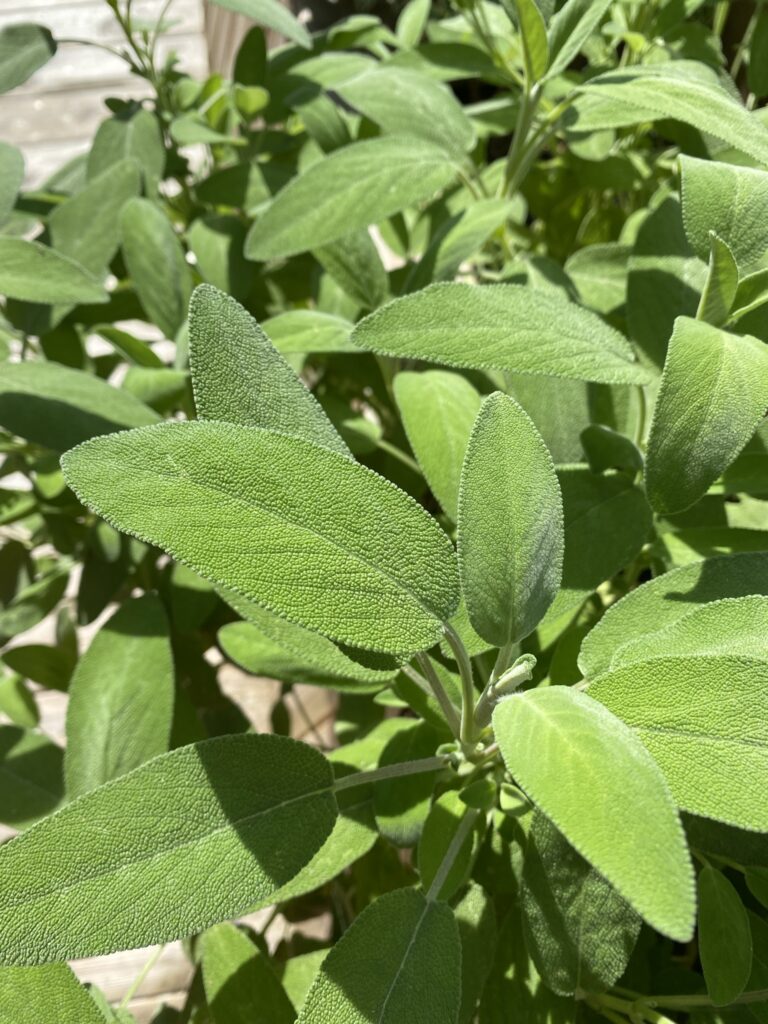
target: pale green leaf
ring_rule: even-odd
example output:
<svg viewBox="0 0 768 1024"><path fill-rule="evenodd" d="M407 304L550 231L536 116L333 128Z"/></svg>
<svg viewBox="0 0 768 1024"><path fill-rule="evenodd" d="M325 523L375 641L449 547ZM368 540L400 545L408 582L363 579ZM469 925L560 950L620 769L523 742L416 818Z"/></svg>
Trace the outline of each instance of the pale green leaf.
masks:
<svg viewBox="0 0 768 1024"><path fill-rule="evenodd" d="M277 351L285 355L341 352L346 353L356 353L360 351L349 341L353 324L340 316L316 310L297 309L287 311L265 320L262 325L265 332L272 342Z"/></svg>
<svg viewBox="0 0 768 1024"><path fill-rule="evenodd" d="M379 222L408 207L432 198L455 179L456 169L440 146L410 137L387 136L357 142L335 151L306 170L279 192L265 213L253 225L246 241L246 255L252 260L268 260L316 249L360 229Z"/></svg>
<svg viewBox="0 0 768 1024"><path fill-rule="evenodd" d="M462 470L458 518L458 550L462 591L473 627L479 635L497 647L515 643L531 633L552 604L560 584L563 561L563 513L560 489L551 456L529 417L513 399L498 392L484 400L470 438Z"/></svg>
<svg viewBox="0 0 768 1024"><path fill-rule="evenodd" d="M471 432L481 404L481 397L474 387L460 374L439 370L419 372L401 372L394 379L394 395L409 442L431 489L447 514L456 522L462 464Z"/></svg>
<svg viewBox="0 0 768 1024"><path fill-rule="evenodd" d="M80 983L70 967L65 964L51 964L33 968L8 967L0 968L0 1024L76 1024L104 1024L102 1013L87 991Z"/></svg>
<svg viewBox="0 0 768 1024"><path fill-rule="evenodd" d="M154 423L159 419L157 414L131 395L106 383L94 375L55 363L26 361L18 364L0 363L0 425L12 433L56 451L63 451L93 436Z"/></svg>
<svg viewBox="0 0 768 1024"><path fill-rule="evenodd" d="M695 914L695 894L692 869L680 820L661 771L633 731L590 696L561 686L524 692L501 701L494 711L493 725L507 768L526 793L577 850L653 928L681 942L691 938Z"/></svg>
<svg viewBox="0 0 768 1024"><path fill-rule="evenodd" d="M386 894L370 905L344 934L324 961L300 1013L298 1024L382 1024L456 1024L460 1001L461 948L457 924L449 907L443 903L428 900L416 890L401 889ZM360 963L376 963L375 971L360 971Z"/></svg>
<svg viewBox="0 0 768 1024"><path fill-rule="evenodd" d="M410 847L417 844L430 810L431 800L435 784L435 774L431 771L397 778L384 780L374 785L374 805L377 825L380 831L390 842L399 847ZM425 721L406 720L407 725L394 734L381 753L379 765L386 766L433 756L443 737Z"/></svg>
<svg viewBox="0 0 768 1024"><path fill-rule="evenodd" d="M141 169L148 195L154 196L165 169L166 156L160 124L157 117L146 109L140 107L125 109L102 122L97 131L87 159L87 176L90 181L124 159L132 159Z"/></svg>
<svg viewBox="0 0 768 1024"><path fill-rule="evenodd" d="M368 231L361 229L316 250L313 254L321 265L348 295L362 307L370 309L376 308L386 300L389 290L388 276L376 246Z"/></svg>
<svg viewBox="0 0 768 1024"><path fill-rule="evenodd" d="M613 0L569 0L552 16L548 30L550 57L550 65L547 78L551 78L565 71L596 30L611 4Z"/></svg>
<svg viewBox="0 0 768 1024"><path fill-rule="evenodd" d="M513 0L521 39L524 65L527 82L532 85L542 79L547 70L549 62L549 43L546 23L536 0Z"/></svg>
<svg viewBox="0 0 768 1024"><path fill-rule="evenodd" d="M698 875L699 902L698 923L698 944L702 967L709 994L715 1006L727 1005L740 995L748 982L752 968L752 939L748 914L736 889L723 873L707 864Z"/></svg>
<svg viewBox="0 0 768 1024"><path fill-rule="evenodd" d="M216 5L248 18L307 49L312 47L312 39L310 34L303 24L296 18L288 7L276 0L214 0Z"/></svg>
<svg viewBox="0 0 768 1024"><path fill-rule="evenodd" d="M108 296L99 280L78 262L38 242L5 236L0 238L0 293L6 297L28 302L50 304L104 303L108 301Z"/></svg>
<svg viewBox="0 0 768 1024"><path fill-rule="evenodd" d="M13 724L26 728L33 728L39 723L39 711L34 698L28 687L18 675L5 675L0 678L0 710Z"/></svg>
<svg viewBox="0 0 768 1024"><path fill-rule="evenodd" d="M227 214L208 214L196 219L187 232L187 242L196 259L197 270L206 282L241 300L246 299L253 287L255 275L253 265L243 256L243 247L248 227L239 216Z"/></svg>
<svg viewBox="0 0 768 1024"><path fill-rule="evenodd" d="M123 206L120 217L123 255L134 287L147 315L171 340L185 321L192 288L192 273L184 257L182 245L167 216L160 207L148 199L134 198Z"/></svg>
<svg viewBox="0 0 768 1024"><path fill-rule="evenodd" d="M14 207L18 193L24 178L25 167L22 153L16 147L4 142L0 142L0 225L6 221Z"/></svg>
<svg viewBox="0 0 768 1024"><path fill-rule="evenodd" d="M390 356L415 358L461 368L496 369L610 383L645 383L648 373L636 363L629 343L598 316L555 293L533 291L522 285L493 285L481 287L458 283L442 283L393 301L359 322L351 338L361 348Z"/></svg>
<svg viewBox="0 0 768 1024"><path fill-rule="evenodd" d="M629 256L632 250L627 246L619 243L594 244L579 249L567 259L564 269L573 281L584 304L604 315L608 315L622 309L626 300Z"/></svg>
<svg viewBox="0 0 768 1024"><path fill-rule="evenodd" d="M415 48L419 43L427 25L431 9L431 0L408 0L398 15L396 26L397 39L401 46L408 48Z"/></svg>
<svg viewBox="0 0 768 1024"><path fill-rule="evenodd" d="M299 1011L323 961L329 952L328 948L323 948L291 957L283 966L281 981L286 992L295 1008Z"/></svg>
<svg viewBox="0 0 768 1024"><path fill-rule="evenodd" d="M0 823L22 830L55 810L63 798L63 751L42 734L7 725L0 725Z"/></svg>
<svg viewBox="0 0 768 1024"><path fill-rule="evenodd" d="M174 697L174 667L167 620L162 604L155 595L148 594L123 603L95 637L78 664L70 685L66 724L67 738L65 769L67 796L72 799L132 770L153 757L167 751L170 738Z"/></svg>
<svg viewBox="0 0 768 1024"><path fill-rule="evenodd" d="M57 44L48 28L40 25L29 23L5 25L0 32L0 94L14 89L29 79L32 74L47 63L56 52Z"/></svg>
<svg viewBox="0 0 768 1024"><path fill-rule="evenodd" d="M168 423L86 443L64 457L65 477L81 499L113 525L159 547L203 576L296 622L347 644L393 653L412 652L434 645L458 601L457 569L452 545L433 519L410 498L375 473L338 454L294 437L222 423Z"/></svg>
<svg viewBox="0 0 768 1024"><path fill-rule="evenodd" d="M215 1024L294 1024L295 1012L266 955L250 939L246 934L231 923L224 923L215 926L204 933L200 940L201 964L206 1000Z"/></svg>
<svg viewBox="0 0 768 1024"><path fill-rule="evenodd" d="M98 335L108 342L132 364L157 368L163 367L164 363L147 342L125 331L110 324L97 324L92 328L93 333Z"/></svg>
<svg viewBox="0 0 768 1024"><path fill-rule="evenodd" d="M687 317L680 317L676 322L667 355L649 436L645 477L649 502L658 513L667 514L682 511L700 499L711 485L736 457L756 430L768 406L768 347L751 336L738 336Z"/></svg>
<svg viewBox="0 0 768 1024"><path fill-rule="evenodd" d="M741 656L677 656L672 655L611 670L590 683L589 693L635 730L664 773L678 806L690 812L748 829L768 832L768 795L763 781L768 767L768 664Z"/></svg>
<svg viewBox="0 0 768 1024"><path fill-rule="evenodd" d="M454 914L458 925L462 950L461 1007L457 1024L471 1024L475 1019L476 1008L492 964L492 956L496 940L496 918L492 900L488 893L476 883L471 880L465 892L454 906Z"/></svg>
<svg viewBox="0 0 768 1024"><path fill-rule="evenodd" d="M302 868L328 837L337 814L330 765L318 751L294 741L273 735L241 735L222 737L179 748L80 798L0 849L3 891L0 901L0 961L6 964L34 964L93 955L177 939L244 912L254 903L274 893Z"/></svg>
<svg viewBox="0 0 768 1024"><path fill-rule="evenodd" d="M201 285L195 290L189 311L190 361L197 414L200 419L223 421L243 426L262 427L299 437L348 456L348 449L307 387L281 355L275 349L267 336L250 314L234 299L209 285Z"/></svg>
<svg viewBox="0 0 768 1024"><path fill-rule="evenodd" d="M708 273L697 311L696 318L716 327L721 327L726 324L737 294L739 279L738 267L729 246L713 232L710 232L710 251Z"/></svg>

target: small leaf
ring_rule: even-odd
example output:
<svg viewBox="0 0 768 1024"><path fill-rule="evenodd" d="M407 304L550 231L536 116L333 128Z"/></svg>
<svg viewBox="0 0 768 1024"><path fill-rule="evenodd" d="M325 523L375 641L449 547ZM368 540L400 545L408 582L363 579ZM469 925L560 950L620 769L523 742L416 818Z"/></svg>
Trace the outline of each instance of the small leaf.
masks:
<svg viewBox="0 0 768 1024"><path fill-rule="evenodd" d="M67 739L65 766L67 795L72 799L132 770L152 758L167 751L170 738L174 697L174 668L166 615L158 598L149 594L125 602L100 630L79 662L71 683L66 723Z"/></svg>
<svg viewBox="0 0 768 1024"><path fill-rule="evenodd" d="M108 296L99 280L77 262L40 243L3 235L0 239L0 292L6 297L28 302L55 304L103 303L108 301Z"/></svg>
<svg viewBox="0 0 768 1024"><path fill-rule="evenodd" d="M104 1024L104 1017L89 993L80 983L70 967L62 963L33 968L5 967L0 969L0 1020L5 1024L34 1024L54 1021L58 1024Z"/></svg>
<svg viewBox="0 0 768 1024"><path fill-rule="evenodd" d="M752 940L748 915L735 888L721 871L708 865L700 872L698 880L699 901L698 924L698 936L699 952L708 992L715 1006L723 1006L733 1002L744 990L752 969Z"/></svg>
<svg viewBox="0 0 768 1024"><path fill-rule="evenodd" d="M513 0L521 37L526 79L531 86L544 77L549 63L549 46L546 23L535 0Z"/></svg>
<svg viewBox="0 0 768 1024"><path fill-rule="evenodd" d="M590 682L589 693L634 729L663 771L678 805L690 812L749 829L768 832L768 795L762 782L768 767L768 663L743 657L713 656L676 657L672 651L670 656L615 669Z"/></svg>
<svg viewBox="0 0 768 1024"><path fill-rule="evenodd" d="M595 314L554 293L536 292L535 299L530 288L519 285L494 285L479 287L458 283L443 283L395 300L365 318L356 326L351 340L361 348L396 357L416 358L460 368L497 369L611 383L645 383L647 372L635 363L631 348L624 338Z"/></svg>
<svg viewBox="0 0 768 1024"><path fill-rule="evenodd" d="M0 724L0 823L19 829L23 829L54 811L63 798L63 751L41 734L12 726Z"/></svg>
<svg viewBox="0 0 768 1024"><path fill-rule="evenodd" d="M368 231L361 229L316 250L313 254L324 269L354 301L364 308L373 309L385 302L389 291L388 276L378 251Z"/></svg>
<svg viewBox="0 0 768 1024"><path fill-rule="evenodd" d="M457 172L440 146L410 137L387 136L357 142L337 150L311 166L279 192L265 213L253 225L246 241L246 257L255 260L270 260L315 249L341 238L353 231L375 224L410 206L429 199L452 182Z"/></svg>
<svg viewBox="0 0 768 1024"><path fill-rule="evenodd" d="M267 956L234 924L224 923L215 926L204 933L200 940L201 964L207 1004L215 1024L295 1024L295 1010L272 968Z"/></svg>
<svg viewBox="0 0 768 1024"><path fill-rule="evenodd" d="M155 197L158 185L164 174L166 156L162 134L158 118L148 110L143 108L128 107L102 122L97 131L87 159L87 177L89 181L101 175L116 164L126 159L133 160L141 169L147 194Z"/></svg>
<svg viewBox="0 0 768 1024"><path fill-rule="evenodd" d="M292 13L285 5L276 0L214 0L216 5L248 18L307 49L312 49L312 37L306 28Z"/></svg>
<svg viewBox="0 0 768 1024"><path fill-rule="evenodd" d="M458 551L462 590L473 627L481 637L499 648L520 641L534 630L556 596L561 578L564 545L562 499L552 459L530 418L514 400L498 392L484 400L470 438L462 471L458 519Z"/></svg>
<svg viewBox="0 0 768 1024"><path fill-rule="evenodd" d="M297 1024L371 1024L456 1024L460 1003L461 949L458 928L452 912L446 904L428 900L416 890L399 889L386 894L370 905L344 934L324 961L302 1008ZM376 963L376 970L371 972L359 970L362 963Z"/></svg>
<svg viewBox="0 0 768 1024"><path fill-rule="evenodd" d="M662 773L636 735L590 696L561 686L524 692L499 702L493 714L493 725L507 768L526 793L577 850L653 928L678 941L687 941L692 936L695 913L695 895L692 870L682 827Z"/></svg>
<svg viewBox="0 0 768 1024"><path fill-rule="evenodd" d="M611 4L612 0L568 0L552 17L548 29L550 57L550 65L547 77L552 78L566 70L596 30Z"/></svg>
<svg viewBox="0 0 768 1024"><path fill-rule="evenodd" d="M321 846L331 831L337 812L330 766L318 751L292 740L272 735L225 736L179 748L80 798L0 849L3 891L0 901L0 963L26 965L88 956L179 939L246 911L255 902L267 898L296 874Z"/></svg>
<svg viewBox="0 0 768 1024"><path fill-rule="evenodd" d="M58 46L51 33L46 27L29 23L7 25L0 30L0 93L5 93L21 85L50 60L56 52Z"/></svg>
<svg viewBox="0 0 768 1024"><path fill-rule="evenodd" d="M650 503L659 514L679 513L694 504L736 457L753 434L768 407L768 350L763 343L749 336L741 337L686 317L678 317L670 343L649 436L646 469L646 485Z"/></svg>
<svg viewBox="0 0 768 1024"><path fill-rule="evenodd" d="M275 349L267 336L250 314L234 299L209 285L201 285L194 292L189 310L190 360L196 409L199 419L223 421L244 426L262 427L299 437L348 456L349 451L318 403L292 368Z"/></svg>
<svg viewBox="0 0 768 1024"><path fill-rule="evenodd" d="M23 154L16 147L4 142L0 142L0 226L7 220L15 205L19 190L24 179L25 168Z"/></svg>
<svg viewBox="0 0 768 1024"><path fill-rule="evenodd" d="M728 319L736 297L739 280L738 269L733 254L727 244L713 232L710 232L710 252L708 274L697 312L696 318L716 327L723 327Z"/></svg>
<svg viewBox="0 0 768 1024"><path fill-rule="evenodd" d="M452 545L435 521L416 503L383 478L343 456L295 437L222 423L187 422L164 424L87 443L68 453L62 460L66 479L86 503L115 526L161 548L203 576L298 623L346 644L392 653L413 652L434 645L458 601L457 569Z"/></svg>
<svg viewBox="0 0 768 1024"><path fill-rule="evenodd" d="M400 45L409 49L417 46L420 42L428 21L431 8L431 0L409 0L399 13L396 26L396 35Z"/></svg>

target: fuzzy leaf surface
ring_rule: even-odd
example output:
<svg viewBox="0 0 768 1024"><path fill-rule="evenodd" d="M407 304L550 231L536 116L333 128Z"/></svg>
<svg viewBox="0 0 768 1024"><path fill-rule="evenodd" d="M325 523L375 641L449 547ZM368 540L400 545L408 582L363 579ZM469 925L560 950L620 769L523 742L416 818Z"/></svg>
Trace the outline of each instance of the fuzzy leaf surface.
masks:
<svg viewBox="0 0 768 1024"><path fill-rule="evenodd" d="M214 1024L295 1024L295 1010L273 970L267 955L258 948L244 932L230 922L215 925L201 936L201 965L207 1004L213 1017Z"/></svg>
<svg viewBox="0 0 768 1024"><path fill-rule="evenodd" d="M108 296L100 281L78 262L36 241L4 236L0 238L0 293L8 298L51 305L58 304L101 303L107 302Z"/></svg>
<svg viewBox="0 0 768 1024"><path fill-rule="evenodd" d="M104 1019L99 1008L67 964L51 964L34 968L5 967L0 969L0 1024L41 1024L49 1021L58 1024L104 1024Z"/></svg>

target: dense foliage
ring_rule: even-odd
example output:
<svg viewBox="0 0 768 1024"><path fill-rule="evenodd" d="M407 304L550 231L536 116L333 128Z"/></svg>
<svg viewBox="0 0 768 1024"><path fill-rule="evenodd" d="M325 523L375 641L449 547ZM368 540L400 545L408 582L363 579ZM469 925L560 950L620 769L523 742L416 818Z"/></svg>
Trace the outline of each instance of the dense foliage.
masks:
<svg viewBox="0 0 768 1024"><path fill-rule="evenodd" d="M768 978L768 436L768 111L768 6L698 0L457 0L451 10L409 0L391 26L362 13L313 34L275 0L232 0L255 19L230 72L199 83L156 55L162 26L138 24L127 0L110 0L142 100L112 100L89 152L29 192L19 151L0 145L0 415L3 487L0 491L0 821L22 833L0 847L0 1021L10 1024L120 1024L133 1018L75 980L66 960L184 938L196 972L183 1010L161 1010L157 1024L559 1024L765 1021ZM337 692L334 750L289 739L286 703L299 682ZM216 677L221 661L283 684L270 733L256 734ZM0 32L0 87L20 85L62 47L44 27L24 24ZM270 905L294 923L327 912L328 942L288 937L269 953L262 935L230 922ZM69 692L65 751L40 731L36 684ZM56 643L30 642L27 632L54 615ZM290 41L267 53L264 26ZM80 656L82 628L96 635Z"/></svg>

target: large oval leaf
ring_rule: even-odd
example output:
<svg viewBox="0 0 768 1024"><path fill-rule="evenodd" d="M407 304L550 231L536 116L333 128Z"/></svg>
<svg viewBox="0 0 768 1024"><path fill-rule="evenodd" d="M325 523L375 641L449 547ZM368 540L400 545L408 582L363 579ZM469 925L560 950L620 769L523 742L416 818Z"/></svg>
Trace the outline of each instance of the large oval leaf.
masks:
<svg viewBox="0 0 768 1024"><path fill-rule="evenodd" d="M494 285L479 287L458 283L441 283L395 300L365 318L356 327L351 338L359 347L387 355L419 359L458 367L499 369L609 383L645 383L649 376L636 362L628 342L594 313L579 306L554 292L536 291L521 285Z"/></svg>
<svg viewBox="0 0 768 1024"><path fill-rule="evenodd" d="M458 600L457 567L452 545L432 517L384 478L340 455L295 437L222 423L169 423L89 442L66 454L62 462L68 482L85 503L118 528L158 546L202 575L299 623L349 645L395 653L425 649L437 641Z"/></svg>
<svg viewBox="0 0 768 1024"><path fill-rule="evenodd" d="M253 904L278 890L309 861L330 833L337 815L331 767L319 751L286 738L270 735L242 735L217 738L172 751L72 803L0 849L3 890L0 899L0 964L28 965L94 955L173 940L244 912Z"/></svg>
<svg viewBox="0 0 768 1024"><path fill-rule="evenodd" d="M268 955L253 943L249 937L232 923L222 923L208 930L200 939L201 964L206 1000L215 1024L294 1024L296 1013L269 961Z"/></svg>
<svg viewBox="0 0 768 1024"><path fill-rule="evenodd" d="M562 687L533 690L501 701L493 713L495 735L510 773L577 851L605 877L643 918L659 931L681 942L692 936L695 913L693 873L682 827L662 773L633 731L587 694Z"/></svg>
<svg viewBox="0 0 768 1024"><path fill-rule="evenodd" d="M46 27L31 23L6 25L0 32L0 93L5 93L21 85L36 71L47 63L56 52L57 45L50 31Z"/></svg>
<svg viewBox="0 0 768 1024"><path fill-rule="evenodd" d="M28 302L51 304L103 303L108 301L108 296L99 280L76 261L40 243L23 239L4 236L0 238L0 293L6 297Z"/></svg>

